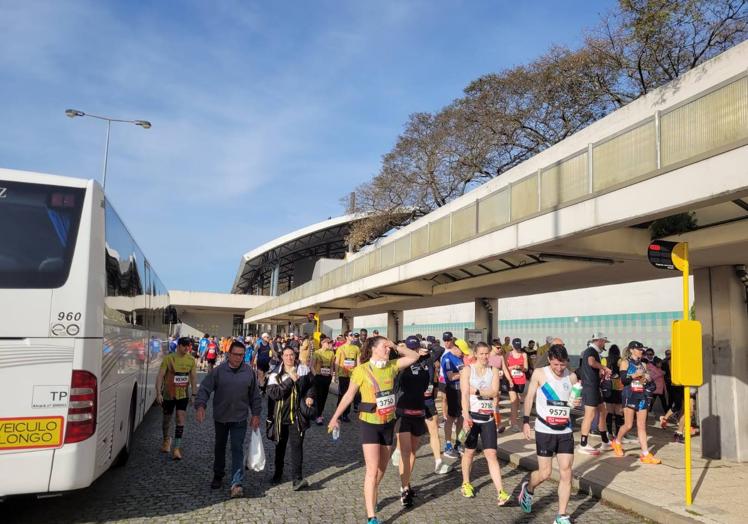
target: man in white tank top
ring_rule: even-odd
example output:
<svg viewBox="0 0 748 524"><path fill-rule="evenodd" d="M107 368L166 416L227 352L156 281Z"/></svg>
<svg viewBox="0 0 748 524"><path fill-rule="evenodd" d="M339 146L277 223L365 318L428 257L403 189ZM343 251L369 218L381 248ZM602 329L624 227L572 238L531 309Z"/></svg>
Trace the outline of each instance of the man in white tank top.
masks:
<svg viewBox="0 0 748 524"><path fill-rule="evenodd" d="M580 398L572 397L572 386L578 382L576 375L568 371L568 355L564 345L554 344L548 350L549 365L534 370L524 404L523 432L526 439L531 440L530 417L534 398L536 409L535 436L538 461L538 470L532 472L529 482L524 482L518 499L521 507L527 514L531 512L534 490L551 476L553 455L555 455L559 468L559 508L555 524L570 524L571 520L567 512L571 489L574 451L574 440L570 414L571 408L580 405Z"/></svg>

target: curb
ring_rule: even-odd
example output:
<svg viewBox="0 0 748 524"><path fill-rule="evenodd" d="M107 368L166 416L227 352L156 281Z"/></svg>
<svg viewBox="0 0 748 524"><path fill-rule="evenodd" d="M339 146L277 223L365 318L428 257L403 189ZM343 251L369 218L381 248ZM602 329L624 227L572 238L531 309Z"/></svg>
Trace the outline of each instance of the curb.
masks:
<svg viewBox="0 0 748 524"><path fill-rule="evenodd" d="M702 524L704 522L675 512L664 507L649 503L640 499L635 499L628 495L619 492L609 487L592 480L587 479L574 473L572 480L572 488L580 492L586 493L622 509L659 523L666 524ZM497 451L499 458L528 471L536 470L538 466L536 456L523 456L517 453L510 453L499 447ZM554 481L559 482L558 469L553 467L551 477Z"/></svg>

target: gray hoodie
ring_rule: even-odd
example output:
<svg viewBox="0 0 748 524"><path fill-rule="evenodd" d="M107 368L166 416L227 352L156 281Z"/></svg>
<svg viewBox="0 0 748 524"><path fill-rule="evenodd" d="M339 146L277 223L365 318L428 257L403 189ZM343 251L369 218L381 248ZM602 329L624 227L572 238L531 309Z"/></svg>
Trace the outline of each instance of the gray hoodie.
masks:
<svg viewBox="0 0 748 524"><path fill-rule="evenodd" d="M237 369L231 368L227 362L214 368L203 380L200 385L195 403L195 408L206 407L209 398L213 393L213 417L215 421L223 423L243 421L249 419L249 411L254 416L261 416L262 402L254 371L244 363Z"/></svg>

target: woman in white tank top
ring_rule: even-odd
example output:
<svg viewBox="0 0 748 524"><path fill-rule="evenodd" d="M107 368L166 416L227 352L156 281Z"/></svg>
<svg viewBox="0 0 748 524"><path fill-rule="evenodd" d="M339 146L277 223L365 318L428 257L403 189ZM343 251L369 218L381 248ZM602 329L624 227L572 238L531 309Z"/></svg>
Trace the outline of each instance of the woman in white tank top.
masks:
<svg viewBox="0 0 748 524"><path fill-rule="evenodd" d="M509 496L503 489L500 468L497 457L497 430L493 415L499 393L499 383L500 373L488 366L489 346L482 342L478 342L474 349L477 362L462 369L460 376L460 388L462 400L462 409L464 416L463 431L466 435L464 442L465 451L462 458L462 468L463 482L461 490L464 497L470 498L474 497L474 489L470 481L472 463L479 438L480 438L492 480L497 491L498 505L502 506L509 500Z"/></svg>

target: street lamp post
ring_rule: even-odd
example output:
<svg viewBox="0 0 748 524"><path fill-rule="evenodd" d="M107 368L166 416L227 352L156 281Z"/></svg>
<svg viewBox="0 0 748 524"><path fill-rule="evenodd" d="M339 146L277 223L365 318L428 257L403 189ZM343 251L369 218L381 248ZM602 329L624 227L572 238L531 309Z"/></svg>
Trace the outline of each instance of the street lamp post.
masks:
<svg viewBox="0 0 748 524"><path fill-rule="evenodd" d="M67 109L65 112L66 116L72 118L85 116L102 120L107 121L107 128L104 158L102 182L102 186L105 190L107 174L108 154L110 134L111 123L114 122L129 123L134 124L143 128L148 129L152 127L151 122L144 120L133 120L117 119L98 115L88 114L78 110L72 109Z"/></svg>

